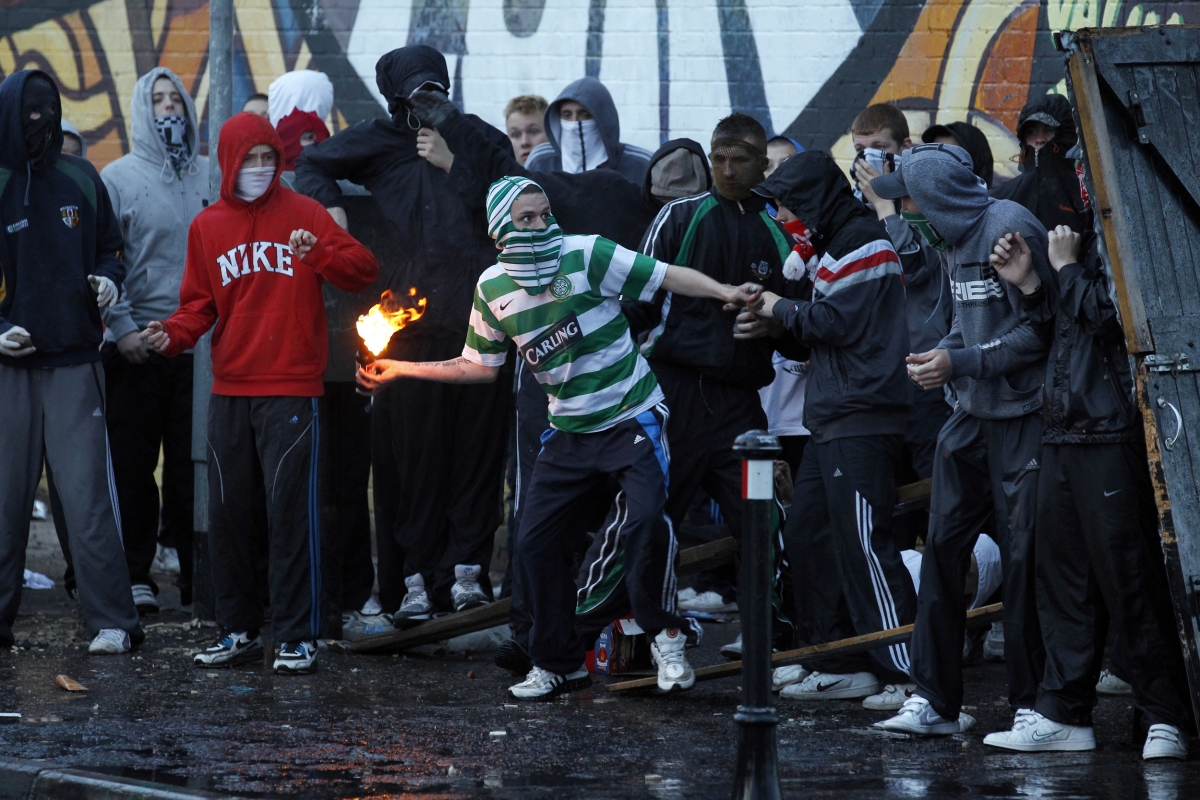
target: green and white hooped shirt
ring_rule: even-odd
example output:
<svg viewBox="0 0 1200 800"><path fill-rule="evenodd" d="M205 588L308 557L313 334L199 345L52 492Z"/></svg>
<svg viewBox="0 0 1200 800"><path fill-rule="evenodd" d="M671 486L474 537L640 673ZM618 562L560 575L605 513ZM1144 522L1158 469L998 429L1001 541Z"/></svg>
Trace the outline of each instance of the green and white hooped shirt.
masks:
<svg viewBox="0 0 1200 800"><path fill-rule="evenodd" d="M549 396L549 423L556 429L573 434L605 430L665 400L650 367L635 346L617 297L622 296L650 302L665 277L668 264L626 249L600 236L564 235L558 269L547 289L535 295L518 285L499 263L480 275L463 355L468 361L493 368L504 364L509 340L515 341L519 353Z"/></svg>

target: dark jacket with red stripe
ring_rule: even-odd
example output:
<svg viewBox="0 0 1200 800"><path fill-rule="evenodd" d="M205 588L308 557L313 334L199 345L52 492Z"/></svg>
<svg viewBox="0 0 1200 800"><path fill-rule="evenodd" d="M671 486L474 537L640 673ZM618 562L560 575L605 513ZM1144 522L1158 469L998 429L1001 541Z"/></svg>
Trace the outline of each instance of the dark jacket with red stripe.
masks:
<svg viewBox="0 0 1200 800"><path fill-rule="evenodd" d="M906 373L905 358L910 352L901 264L882 223L855 197L845 176L826 152L808 151L789 158L762 187L813 231L813 243L821 260L813 278L811 300L781 299L774 308L775 314L800 341L811 348L805 399L804 422L817 442L853 436L903 434L914 391Z"/></svg>

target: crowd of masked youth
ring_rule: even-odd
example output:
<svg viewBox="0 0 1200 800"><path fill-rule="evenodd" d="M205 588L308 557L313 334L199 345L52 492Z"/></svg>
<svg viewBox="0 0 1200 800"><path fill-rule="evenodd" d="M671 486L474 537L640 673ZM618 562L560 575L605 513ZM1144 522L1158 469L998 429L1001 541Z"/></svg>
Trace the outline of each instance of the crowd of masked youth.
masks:
<svg viewBox="0 0 1200 800"><path fill-rule="evenodd" d="M44 465L73 592L94 635L91 653L127 653L144 639L138 615L159 610L151 569L165 542L178 548L180 599L191 601L191 348L212 328L213 391L208 414L210 552L220 638L193 658L203 668L261 661L267 604L279 673L314 672L321 633L321 536L341 541L343 630L355 637L512 597L512 634L495 661L526 676L509 690L518 699L546 699L591 685L582 655L604 626L631 613L648 636L662 692L689 690L696 679L685 652L703 633L694 615L737 608L732 568L711 570L680 591L673 569L678 548L740 530L740 466L730 449L737 434L765 427L784 444L775 640L780 648L823 643L915 622L912 642L775 670L774 687L793 701L855 700L892 715L881 727L929 736L965 732L962 666L983 652L1006 663L1014 725L985 743L1025 751L1094 749L1090 715L1099 691L1131 695L1146 758L1183 758L1192 724L1162 569L1130 366L1078 172L1071 107L1057 94L1031 100L1020 116L1021 174L992 190L993 160L984 134L963 121L930 127L914 145L904 115L889 104L867 107L851 126L857 157L849 181L832 160L737 113L716 122L711 143L669 140L653 154L623 142L612 96L594 77L571 82L553 103L523 95L506 107L507 135L449 104L446 62L433 48L412 45L384 55L376 71L391 116L328 134L333 85L320 72L288 72L221 128L222 199L210 206L194 104L177 76L161 67L139 79L130 112L132 152L96 174L45 73L14 72L0 86L4 290L0 294L0 398L14 423L0 429L0 537L0 643L11 644L33 496ZM358 293L377 281L380 259L398 296L417 286L429 310L352 383L324 381L327 341L321 283ZM347 233L340 180L366 187L400 248L374 255ZM929 514L892 517L897 484L933 477ZM494 588L489 566L508 474L510 574ZM985 633L963 630L966 608L1003 600L1004 623ZM373 469L379 597L365 492ZM320 482L337 499L334 526L321 531ZM337 474L320 475L320 447L336 450ZM162 509L153 471L163 456ZM1108 628L1117 642L1104 670Z"/></svg>

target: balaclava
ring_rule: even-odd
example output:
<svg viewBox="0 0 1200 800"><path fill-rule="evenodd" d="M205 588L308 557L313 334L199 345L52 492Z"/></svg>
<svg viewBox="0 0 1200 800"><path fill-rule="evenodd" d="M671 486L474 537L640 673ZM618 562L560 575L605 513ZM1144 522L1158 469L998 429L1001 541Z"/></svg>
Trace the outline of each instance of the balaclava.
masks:
<svg viewBox="0 0 1200 800"><path fill-rule="evenodd" d="M608 160L608 154L597 121L593 119L578 121L562 121L560 139L562 168L564 172L575 174L595 169Z"/></svg>
<svg viewBox="0 0 1200 800"><path fill-rule="evenodd" d="M277 171L277 166L267 167L244 167L239 169L235 187L235 194L238 198L247 202L253 202L259 198L269 189Z"/></svg>
<svg viewBox="0 0 1200 800"><path fill-rule="evenodd" d="M55 131L60 127L61 111L55 87L43 76L35 74L29 77L24 84L22 99L22 124L24 141L31 163L36 165L46 156L53 140ZM40 119L32 120L29 115L34 111L40 112Z"/></svg>
<svg viewBox="0 0 1200 800"><path fill-rule="evenodd" d="M154 124L171 160L173 168L178 173L187 160L190 154L186 136L188 125L188 119L186 114L172 114L155 117Z"/></svg>
<svg viewBox="0 0 1200 800"><path fill-rule="evenodd" d="M752 189L763 181L768 162L765 151L745 140L737 137L713 137L711 144L710 161L713 166L713 181L719 192L728 199L740 201L749 198ZM730 178L724 177L724 168L718 166L718 159L739 157L746 156L734 167L734 175Z"/></svg>
<svg viewBox="0 0 1200 800"><path fill-rule="evenodd" d="M545 230L516 230L511 214L512 203L528 187L542 188L536 183L523 177L506 176L491 184L487 197L488 230L501 252L497 258L508 275L531 295L541 294L557 274L563 234L552 215Z"/></svg>

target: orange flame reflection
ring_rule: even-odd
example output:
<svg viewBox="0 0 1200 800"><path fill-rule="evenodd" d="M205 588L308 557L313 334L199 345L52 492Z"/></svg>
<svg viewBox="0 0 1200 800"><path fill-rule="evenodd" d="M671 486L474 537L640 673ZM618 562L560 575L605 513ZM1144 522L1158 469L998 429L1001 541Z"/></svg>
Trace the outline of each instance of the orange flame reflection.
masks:
<svg viewBox="0 0 1200 800"><path fill-rule="evenodd" d="M402 306L389 289L382 294L380 303L372 307L366 314L359 317L356 324L357 332L370 352L377 356L385 349L393 334L421 318L426 310L427 298L419 298L414 306ZM415 298L418 290L414 287L408 291L408 298Z"/></svg>

